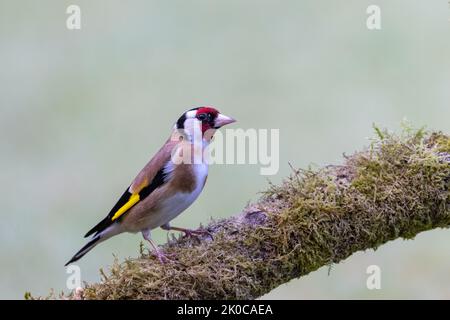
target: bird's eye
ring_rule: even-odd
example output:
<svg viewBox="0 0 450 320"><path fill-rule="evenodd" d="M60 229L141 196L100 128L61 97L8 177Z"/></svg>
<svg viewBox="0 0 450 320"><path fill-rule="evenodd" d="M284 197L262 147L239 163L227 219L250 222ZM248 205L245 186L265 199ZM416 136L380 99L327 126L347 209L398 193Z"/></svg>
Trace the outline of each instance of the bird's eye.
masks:
<svg viewBox="0 0 450 320"><path fill-rule="evenodd" d="M207 116L206 114L201 114L197 116L198 120L202 121L206 120Z"/></svg>

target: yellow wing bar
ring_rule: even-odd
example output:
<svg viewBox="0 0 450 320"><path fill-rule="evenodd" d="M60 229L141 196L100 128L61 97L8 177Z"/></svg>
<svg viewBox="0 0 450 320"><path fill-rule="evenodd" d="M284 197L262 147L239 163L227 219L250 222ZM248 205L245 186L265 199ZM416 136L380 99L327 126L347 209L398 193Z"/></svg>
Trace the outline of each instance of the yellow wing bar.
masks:
<svg viewBox="0 0 450 320"><path fill-rule="evenodd" d="M140 198L139 194L132 194L129 199L127 203L126 203L118 210L117 211L111 219L111 221L114 221L126 212L138 202L139 202Z"/></svg>

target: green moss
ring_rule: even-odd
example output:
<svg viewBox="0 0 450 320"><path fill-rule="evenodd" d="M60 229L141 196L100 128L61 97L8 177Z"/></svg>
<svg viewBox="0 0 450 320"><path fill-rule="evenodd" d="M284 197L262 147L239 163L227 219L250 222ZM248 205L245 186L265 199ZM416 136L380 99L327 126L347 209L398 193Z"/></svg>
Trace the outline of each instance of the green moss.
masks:
<svg viewBox="0 0 450 320"><path fill-rule="evenodd" d="M435 146L439 152L448 153L450 153L450 137L446 135L441 132L437 132L432 134L431 135L427 142L431 146Z"/></svg>
<svg viewBox="0 0 450 320"><path fill-rule="evenodd" d="M401 237L408 239L413 238L417 233L437 227L446 227L450 224L449 195L450 166L449 161L449 137L441 133L429 134L422 130L410 130L398 136L376 129L378 137L368 150L346 157L344 165L332 166L317 170L297 170L279 186L271 185L258 202L246 208L241 215L227 219L210 223L206 228L215 235L213 240L206 236L200 239L192 238L182 238L171 241L163 248L173 260L162 266L154 257L143 252L140 258L127 260L121 263L116 260L100 283L87 285L81 295L84 299L242 299L255 298L292 279L309 273L323 266L341 261L356 251L375 248L388 241Z"/></svg>

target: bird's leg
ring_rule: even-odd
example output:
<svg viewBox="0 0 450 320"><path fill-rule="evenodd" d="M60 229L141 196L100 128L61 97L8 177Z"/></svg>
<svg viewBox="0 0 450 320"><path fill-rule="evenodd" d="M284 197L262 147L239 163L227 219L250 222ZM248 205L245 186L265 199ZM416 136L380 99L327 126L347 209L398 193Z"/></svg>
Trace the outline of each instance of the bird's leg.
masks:
<svg viewBox="0 0 450 320"><path fill-rule="evenodd" d="M213 239L213 237L211 233L207 230L193 230L185 228L169 226L171 225L168 223L163 225L162 224L161 228L168 231L172 230L184 232L186 236L192 237L194 235L207 235Z"/></svg>
<svg viewBox="0 0 450 320"><path fill-rule="evenodd" d="M151 239L150 234L150 230L147 229L142 231L143 238L149 242L153 249L154 254L156 255L159 261L163 264L166 262L167 262L168 258L164 255L158 247L156 243Z"/></svg>

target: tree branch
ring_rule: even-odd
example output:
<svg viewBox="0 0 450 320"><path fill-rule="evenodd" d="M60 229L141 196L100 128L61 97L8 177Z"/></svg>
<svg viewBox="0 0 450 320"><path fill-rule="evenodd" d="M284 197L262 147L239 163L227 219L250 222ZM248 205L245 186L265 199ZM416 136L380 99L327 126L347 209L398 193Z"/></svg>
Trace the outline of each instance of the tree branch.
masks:
<svg viewBox="0 0 450 320"><path fill-rule="evenodd" d="M346 157L343 165L326 167L318 170L297 170L280 186L271 186L259 201L243 210L240 215L211 223L205 227L213 235L213 239L205 235L198 238L181 238L172 240L162 248L173 261L163 265L151 255L143 253L140 258L127 260L120 264L116 261L100 283L87 285L83 289L62 298L77 299L252 299L262 296L282 284L316 270L322 266L339 262L357 251L377 247L386 242L400 237L409 239L423 231L439 227L447 228L450 223L450 138L442 133L425 134L421 131L396 136L377 130L379 137L367 150Z"/></svg>

